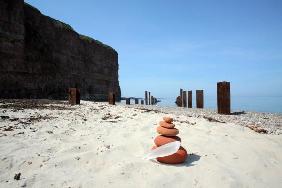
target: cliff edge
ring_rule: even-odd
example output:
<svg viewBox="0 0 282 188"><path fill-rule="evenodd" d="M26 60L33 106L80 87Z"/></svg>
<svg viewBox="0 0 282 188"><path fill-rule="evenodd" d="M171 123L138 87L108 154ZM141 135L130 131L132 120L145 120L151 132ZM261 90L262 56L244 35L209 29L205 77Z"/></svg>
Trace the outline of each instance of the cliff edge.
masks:
<svg viewBox="0 0 282 188"><path fill-rule="evenodd" d="M81 91L81 99L101 101L107 100L108 92L115 92L118 100L120 99L120 88L118 78L118 53L111 47L89 37L81 35L74 31L69 25L44 15L37 9L27 4L22 0L0 0L0 98L36 98L67 99L67 91L69 87L78 87Z"/></svg>

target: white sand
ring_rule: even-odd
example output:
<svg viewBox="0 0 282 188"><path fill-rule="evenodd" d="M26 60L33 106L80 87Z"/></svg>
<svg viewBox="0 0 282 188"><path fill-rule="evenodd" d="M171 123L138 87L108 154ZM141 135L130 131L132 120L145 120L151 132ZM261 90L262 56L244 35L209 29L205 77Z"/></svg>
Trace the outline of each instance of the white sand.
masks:
<svg viewBox="0 0 282 188"><path fill-rule="evenodd" d="M32 187L274 187L282 187L282 135L271 135L259 134L247 128L238 125L223 123L212 123L202 119L191 118L179 115L173 117L177 120L175 124L180 131L179 135L182 139L182 145L191 154L185 164L179 165L166 165L151 161L142 160L143 155L153 146L153 139L157 134L155 130L158 122L165 114L138 110L120 105L116 106L110 106L105 103L95 103L83 101L81 106L76 106L71 110L50 110L28 109L13 112L10 108L6 110L0 109L0 114L21 119L14 121L0 119L0 187L17 187L21 186ZM25 121L32 116L38 117L40 113L41 116L55 117L50 119L34 121L30 124L18 124L20 120ZM14 180L14 174L21 172L21 180ZM13 131L2 131L9 126L15 127ZM196 122L195 126L184 122L185 121ZM107 119L107 113L111 113L111 117ZM16 134L22 132L25 134Z"/></svg>

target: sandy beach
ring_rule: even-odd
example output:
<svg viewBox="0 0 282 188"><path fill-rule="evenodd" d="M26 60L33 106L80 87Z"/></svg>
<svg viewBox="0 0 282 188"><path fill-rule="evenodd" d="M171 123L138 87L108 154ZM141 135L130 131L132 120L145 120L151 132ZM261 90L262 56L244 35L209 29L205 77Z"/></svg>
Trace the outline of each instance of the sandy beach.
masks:
<svg viewBox="0 0 282 188"><path fill-rule="evenodd" d="M64 102L54 102L23 104L19 102L8 103L2 101L0 112L0 187L274 187L280 187L282 183L282 138L280 132L275 131L269 134L260 134L247 127L230 122L215 122L201 116L195 117L186 113L193 113L189 109L175 108L170 110L162 108L119 104L115 106L111 106L106 103L102 103L82 101L81 105L71 106ZM180 131L179 135L182 139L182 145L188 150L189 156L185 163L180 165L166 165L153 161L144 160L143 157L154 144L153 139L157 136L156 129L158 123L163 117L168 115L174 118L176 126ZM19 180L15 180L14 175L20 173ZM276 119L279 123L281 116L277 115Z"/></svg>

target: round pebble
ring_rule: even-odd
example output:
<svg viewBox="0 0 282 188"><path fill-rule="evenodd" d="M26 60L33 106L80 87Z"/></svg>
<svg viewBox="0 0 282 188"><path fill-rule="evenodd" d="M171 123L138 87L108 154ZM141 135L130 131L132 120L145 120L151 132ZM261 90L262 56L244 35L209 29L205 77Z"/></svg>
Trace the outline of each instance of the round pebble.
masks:
<svg viewBox="0 0 282 188"><path fill-rule="evenodd" d="M165 128L169 128L170 129L175 127L175 125L171 123L168 123L164 121L160 121L159 124L161 126Z"/></svg>
<svg viewBox="0 0 282 188"><path fill-rule="evenodd" d="M169 136L171 137L167 136L160 135L158 136L154 139L154 144L155 142L156 146L160 146L168 143L176 141L180 141L181 143L181 138L180 138L177 136Z"/></svg>
<svg viewBox="0 0 282 188"><path fill-rule="evenodd" d="M179 134L179 130L175 128L170 129L159 126L157 128L157 132L162 135L167 136L177 136L175 135Z"/></svg>
<svg viewBox="0 0 282 188"><path fill-rule="evenodd" d="M157 160L158 162L168 164L179 164L185 162L185 161L188 156L187 151L181 146L177 152L171 155L163 157L158 157ZM157 148L158 147L154 146L153 149Z"/></svg>
<svg viewBox="0 0 282 188"><path fill-rule="evenodd" d="M169 117L163 117L163 120L168 123L172 123L173 122L173 118Z"/></svg>

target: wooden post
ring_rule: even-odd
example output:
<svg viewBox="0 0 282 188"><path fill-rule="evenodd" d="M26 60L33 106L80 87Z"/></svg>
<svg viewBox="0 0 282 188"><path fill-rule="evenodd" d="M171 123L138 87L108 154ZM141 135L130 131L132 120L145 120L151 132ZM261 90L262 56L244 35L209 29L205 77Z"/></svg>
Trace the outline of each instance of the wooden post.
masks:
<svg viewBox="0 0 282 188"><path fill-rule="evenodd" d="M110 105L115 105L115 94L112 92L110 92L108 97L108 101Z"/></svg>
<svg viewBox="0 0 282 188"><path fill-rule="evenodd" d="M144 105L144 100L141 100L141 105Z"/></svg>
<svg viewBox="0 0 282 188"><path fill-rule="evenodd" d="M218 113L221 114L230 114L231 110L230 108L231 108L230 91L230 82L225 82L225 81L223 82L218 82L217 85L217 103Z"/></svg>
<svg viewBox="0 0 282 188"><path fill-rule="evenodd" d="M181 105L179 106L183 107L183 89L180 89L180 95Z"/></svg>
<svg viewBox="0 0 282 188"><path fill-rule="evenodd" d="M151 92L148 92L148 105L151 105Z"/></svg>
<svg viewBox="0 0 282 188"><path fill-rule="evenodd" d="M73 105L80 104L80 90L76 88L69 88L69 104Z"/></svg>
<svg viewBox="0 0 282 188"><path fill-rule="evenodd" d="M197 108L204 108L204 95L203 90L196 90L196 104Z"/></svg>
<svg viewBox="0 0 282 188"><path fill-rule="evenodd" d="M183 91L182 97L183 97L182 101L184 101L182 103L183 107L187 107L187 91Z"/></svg>
<svg viewBox="0 0 282 188"><path fill-rule="evenodd" d="M135 104L139 104L139 99L135 99Z"/></svg>
<svg viewBox="0 0 282 188"><path fill-rule="evenodd" d="M186 91L186 103L188 109L188 91Z"/></svg>
<svg viewBox="0 0 282 188"><path fill-rule="evenodd" d="M149 101L151 101L151 105L155 104L154 103L154 98L155 97L151 96L151 100Z"/></svg>
<svg viewBox="0 0 282 188"><path fill-rule="evenodd" d="M145 104L148 105L148 93L149 92L145 91Z"/></svg>
<svg viewBox="0 0 282 188"><path fill-rule="evenodd" d="M192 108L192 91L188 91L188 108Z"/></svg>
<svg viewBox="0 0 282 188"><path fill-rule="evenodd" d="M129 105L130 105L130 98L126 98L126 104Z"/></svg>

